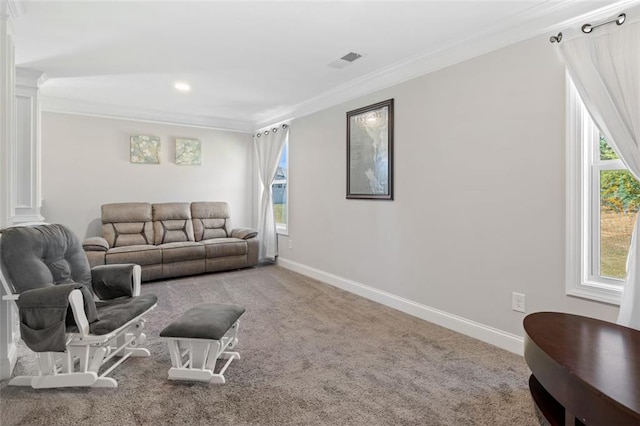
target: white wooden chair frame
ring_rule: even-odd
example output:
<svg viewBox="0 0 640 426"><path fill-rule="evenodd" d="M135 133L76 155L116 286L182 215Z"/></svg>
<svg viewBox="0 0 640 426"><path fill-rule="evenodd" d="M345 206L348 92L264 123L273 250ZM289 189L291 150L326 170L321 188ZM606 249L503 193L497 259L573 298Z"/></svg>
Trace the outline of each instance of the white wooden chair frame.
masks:
<svg viewBox="0 0 640 426"><path fill-rule="evenodd" d="M238 342L237 335L240 321L236 321L220 340L171 337L166 337L173 367L168 370L168 380L188 380L222 384L226 383L224 373L234 359L240 359L240 353L231 351ZM218 373L214 373L218 358L227 360Z"/></svg>
<svg viewBox="0 0 640 426"><path fill-rule="evenodd" d="M100 387L113 388L117 387L117 380L106 376L130 357L147 357L151 355L147 349L138 347L147 337L142 331L146 320L141 317L155 307L155 303L151 308L114 331L104 335L94 335L90 333L89 323L84 310L83 297L80 290L73 290L68 296L73 315L79 330L77 333L66 333L67 350L63 353L51 352L37 353L38 376L17 376L10 380L9 385L28 386L35 388L80 387ZM6 294L2 299L15 302L19 296L14 294L0 268L0 280ZM141 268L137 264L133 270L133 296L139 296L141 284ZM101 373L101 368L111 361L115 357L120 357Z"/></svg>

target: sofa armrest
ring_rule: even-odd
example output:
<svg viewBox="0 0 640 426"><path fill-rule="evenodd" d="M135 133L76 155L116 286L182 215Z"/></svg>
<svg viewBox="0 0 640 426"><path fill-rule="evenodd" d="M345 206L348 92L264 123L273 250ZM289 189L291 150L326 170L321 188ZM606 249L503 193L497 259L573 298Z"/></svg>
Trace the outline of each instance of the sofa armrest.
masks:
<svg viewBox="0 0 640 426"><path fill-rule="evenodd" d="M107 241L102 237L91 237L83 240L83 247L84 251L108 251L109 245Z"/></svg>
<svg viewBox="0 0 640 426"><path fill-rule="evenodd" d="M101 300L108 300L124 296L131 297L140 295L141 275L141 266L134 264L114 264L110 265L99 265L91 269L92 277L92 286L95 293Z"/></svg>
<svg viewBox="0 0 640 426"><path fill-rule="evenodd" d="M258 233L256 230L249 228L236 228L231 231L231 237L236 238L244 239L248 239L256 237Z"/></svg>

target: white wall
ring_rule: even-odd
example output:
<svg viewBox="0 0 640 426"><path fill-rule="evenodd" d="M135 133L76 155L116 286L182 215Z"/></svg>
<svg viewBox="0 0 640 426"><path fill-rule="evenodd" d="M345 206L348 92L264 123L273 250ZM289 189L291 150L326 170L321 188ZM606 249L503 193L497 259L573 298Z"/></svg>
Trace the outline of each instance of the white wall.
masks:
<svg viewBox="0 0 640 426"><path fill-rule="evenodd" d="M48 222L67 224L81 239L100 234L100 206L105 203L138 201L155 202L226 201L230 203L233 226L253 226L254 214L252 137L247 134L206 129L44 112L42 116L42 171L43 215ZM159 165L131 164L129 157L130 138L131 134L151 134L161 137L161 161ZM175 164L175 137L195 138L202 142L202 166L179 166Z"/></svg>
<svg viewBox="0 0 640 426"><path fill-rule="evenodd" d="M538 37L293 121L290 136L290 179L289 238L280 236L280 258L282 265L333 276L367 286L521 337L523 314L511 310L511 292L525 293L527 312L550 310L571 312L614 321L618 308L565 295L565 71L547 37ZM345 156L346 111L391 98L395 99L395 201L345 200L346 163ZM287 238L291 239L293 249L289 251Z"/></svg>

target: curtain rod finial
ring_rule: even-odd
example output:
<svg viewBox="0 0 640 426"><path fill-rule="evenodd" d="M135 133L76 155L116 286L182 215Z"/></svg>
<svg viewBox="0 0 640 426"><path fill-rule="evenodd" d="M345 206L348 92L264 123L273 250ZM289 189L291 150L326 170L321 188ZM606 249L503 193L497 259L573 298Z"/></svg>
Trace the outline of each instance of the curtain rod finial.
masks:
<svg viewBox="0 0 640 426"><path fill-rule="evenodd" d="M550 42L553 43L560 43L563 37L562 32L559 32L557 35L553 36L550 37Z"/></svg>

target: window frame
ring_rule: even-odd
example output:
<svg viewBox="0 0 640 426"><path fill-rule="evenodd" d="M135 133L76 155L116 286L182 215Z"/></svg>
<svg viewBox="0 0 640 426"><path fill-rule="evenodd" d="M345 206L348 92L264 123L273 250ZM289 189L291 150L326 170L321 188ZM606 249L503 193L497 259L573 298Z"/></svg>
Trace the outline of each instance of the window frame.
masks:
<svg viewBox="0 0 640 426"><path fill-rule="evenodd" d="M282 149L281 155L278 161L279 165L283 154L286 149L287 155L287 159L286 163L285 172L286 179L284 180L285 186L285 197L287 202L285 204L285 211L286 223L280 223L276 222L276 234L281 235L288 236L289 203L289 152L288 139L287 139ZM271 185L271 190L273 195L274 185L283 182L281 181L276 181L275 177Z"/></svg>
<svg viewBox="0 0 640 426"><path fill-rule="evenodd" d="M567 228L566 293L568 295L616 305L620 304L624 280L600 276L600 172L604 170L627 170L621 160L600 160L599 145L600 133L588 113L570 77L567 75L567 165Z"/></svg>

